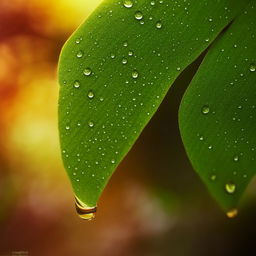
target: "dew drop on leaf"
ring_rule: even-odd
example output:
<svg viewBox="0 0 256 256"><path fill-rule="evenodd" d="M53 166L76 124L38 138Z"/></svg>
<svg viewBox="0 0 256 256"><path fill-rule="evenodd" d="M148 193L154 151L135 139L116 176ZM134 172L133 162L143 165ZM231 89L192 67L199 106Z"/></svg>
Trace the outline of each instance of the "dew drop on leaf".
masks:
<svg viewBox="0 0 256 256"><path fill-rule="evenodd" d="M130 8L133 6L133 1L129 0L124 0L123 5L125 6L123 7Z"/></svg>
<svg viewBox="0 0 256 256"><path fill-rule="evenodd" d="M202 114L206 115L207 114L210 112L210 109L208 105L204 105L201 110Z"/></svg>
<svg viewBox="0 0 256 256"><path fill-rule="evenodd" d="M255 64L251 64L250 66L250 70L251 72L255 72L256 70L256 65Z"/></svg>
<svg viewBox="0 0 256 256"><path fill-rule="evenodd" d="M89 91L87 95L89 99L93 99L94 97L94 95L93 91Z"/></svg>
<svg viewBox="0 0 256 256"><path fill-rule="evenodd" d="M90 128L94 127L94 125L93 121L89 121L88 124L88 125Z"/></svg>
<svg viewBox="0 0 256 256"><path fill-rule="evenodd" d="M134 70L132 73L132 77L135 79L137 79L139 75L138 71Z"/></svg>
<svg viewBox="0 0 256 256"><path fill-rule="evenodd" d="M143 14L139 11L138 10L135 14L135 19L140 20L143 18Z"/></svg>
<svg viewBox="0 0 256 256"><path fill-rule="evenodd" d="M85 76L90 76L92 72L90 68L86 68L83 73Z"/></svg>
<svg viewBox="0 0 256 256"><path fill-rule="evenodd" d="M158 21L156 24L156 28L159 29L163 28L162 27L162 25L161 21Z"/></svg>
<svg viewBox="0 0 256 256"><path fill-rule="evenodd" d="M78 57L76 58L80 58L83 57L83 52L81 51L79 51L76 56Z"/></svg>
<svg viewBox="0 0 256 256"><path fill-rule="evenodd" d="M216 180L217 176L214 174L213 173L210 177L211 180L214 181Z"/></svg>
<svg viewBox="0 0 256 256"><path fill-rule="evenodd" d="M233 158L234 162L238 162L239 160L239 156L237 155L236 154Z"/></svg>
<svg viewBox="0 0 256 256"><path fill-rule="evenodd" d="M122 64L124 64L124 65L128 63L126 62L128 62L126 58L123 58L122 60Z"/></svg>
<svg viewBox="0 0 256 256"><path fill-rule="evenodd" d="M236 185L234 183L230 182L231 183L227 183L225 186L225 189L227 193L232 194L234 193L236 189Z"/></svg>
<svg viewBox="0 0 256 256"><path fill-rule="evenodd" d="M79 81L75 81L74 83L74 87L78 89L80 86L80 82Z"/></svg>

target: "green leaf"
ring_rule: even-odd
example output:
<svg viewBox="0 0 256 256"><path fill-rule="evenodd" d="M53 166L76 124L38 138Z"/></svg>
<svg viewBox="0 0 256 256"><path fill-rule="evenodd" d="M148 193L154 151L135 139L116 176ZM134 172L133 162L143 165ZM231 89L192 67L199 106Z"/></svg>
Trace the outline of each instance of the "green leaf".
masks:
<svg viewBox="0 0 256 256"><path fill-rule="evenodd" d="M240 17L238 17L220 39L212 46L187 90L180 106L179 117L180 130L185 147L193 166L207 186L210 192L224 209L228 211L237 207L238 201L252 177L256 172L256 92L255 88L256 82L256 29L256 6L255 1L252 1Z"/></svg>
<svg viewBox="0 0 256 256"><path fill-rule="evenodd" d="M221 0L197 1L193 0L167 1L151 1L147 0L135 1L127 1L107 0L102 3L88 20L78 28L65 45L61 54L59 68L60 96L59 103L59 126L61 147L64 164L72 184L74 192L82 205L92 207L96 205L97 201L114 170L127 153L143 129L159 106L170 86L180 73L186 67L202 53L224 28L239 12L247 1Z"/></svg>

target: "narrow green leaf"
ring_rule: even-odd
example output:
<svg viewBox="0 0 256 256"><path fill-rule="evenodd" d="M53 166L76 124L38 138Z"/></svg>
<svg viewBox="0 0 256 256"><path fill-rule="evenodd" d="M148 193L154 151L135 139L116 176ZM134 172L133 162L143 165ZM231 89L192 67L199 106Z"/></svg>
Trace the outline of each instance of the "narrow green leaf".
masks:
<svg viewBox="0 0 256 256"><path fill-rule="evenodd" d="M210 50L184 96L180 107L179 116L180 128L182 136L187 152L192 164L207 186L212 194L225 210L230 210L236 207L239 199L252 177L256 172L256 89L255 91L256 79L256 6L255 1L252 1L240 17L238 17L218 42L213 45Z"/></svg>
<svg viewBox="0 0 256 256"><path fill-rule="evenodd" d="M116 167L129 150L162 101L170 85L186 66L190 64L202 51L206 49L219 33L238 13L244 6L246 1L224 0L197 1L193 0L165 1L128 1L106 0L101 4L90 18L83 24L77 30L66 43L61 54L59 70L60 93L59 108L59 125L61 146L64 164L70 178L75 194L82 204L93 207L96 203L106 184Z"/></svg>

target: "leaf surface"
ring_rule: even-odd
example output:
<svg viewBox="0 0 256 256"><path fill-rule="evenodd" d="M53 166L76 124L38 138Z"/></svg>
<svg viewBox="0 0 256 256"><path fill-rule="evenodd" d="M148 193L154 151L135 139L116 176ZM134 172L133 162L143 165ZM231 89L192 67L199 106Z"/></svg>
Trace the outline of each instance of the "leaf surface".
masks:
<svg viewBox="0 0 256 256"><path fill-rule="evenodd" d="M225 26L230 23L243 7L246 1L224 0L199 1L195 0L163 1L128 1L106 0L100 5L89 19L77 29L64 46L60 57L59 72L60 93L59 104L59 126L61 147L64 164L72 184L76 196L83 204L91 207L96 205L98 199L114 170L129 150L162 101L170 86L180 73L186 67L202 53L216 37Z"/></svg>
<svg viewBox="0 0 256 256"><path fill-rule="evenodd" d="M182 138L187 152L193 166L209 189L211 193L224 209L228 211L236 207L240 198L251 178L256 174L256 92L255 88L256 84L256 14L256 6L255 1L251 1L245 11L234 22L219 40L210 49L184 96L180 107L179 116L179 122Z"/></svg>

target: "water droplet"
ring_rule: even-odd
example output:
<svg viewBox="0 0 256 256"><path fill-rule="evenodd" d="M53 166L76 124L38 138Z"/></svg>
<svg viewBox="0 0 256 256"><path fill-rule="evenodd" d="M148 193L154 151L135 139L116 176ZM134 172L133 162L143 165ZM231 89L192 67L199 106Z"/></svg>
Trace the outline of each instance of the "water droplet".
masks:
<svg viewBox="0 0 256 256"><path fill-rule="evenodd" d="M75 81L74 83L74 87L77 88L81 87L80 86L80 82L79 81Z"/></svg>
<svg viewBox="0 0 256 256"><path fill-rule="evenodd" d="M208 105L204 105L201 110L202 114L206 114L205 115L209 113L210 111L210 109Z"/></svg>
<svg viewBox="0 0 256 256"><path fill-rule="evenodd" d="M132 77L135 79L137 79L139 75L138 71L134 70L132 73Z"/></svg>
<svg viewBox="0 0 256 256"><path fill-rule="evenodd" d="M123 3L124 7L129 8L131 8L133 6L133 2L130 0L124 0Z"/></svg>
<svg viewBox="0 0 256 256"><path fill-rule="evenodd" d="M128 46L128 42L126 40L123 44L124 47L127 47Z"/></svg>
<svg viewBox="0 0 256 256"><path fill-rule="evenodd" d="M97 207L89 207L85 204L80 201L76 196L75 198L75 204L77 213L79 217L85 220L91 220L95 218L95 214L97 210Z"/></svg>
<svg viewBox="0 0 256 256"><path fill-rule="evenodd" d="M125 64L123 65L127 64L128 60L125 58L122 59L122 64Z"/></svg>
<svg viewBox="0 0 256 256"><path fill-rule="evenodd" d="M133 56L133 51L130 50L128 53L129 56Z"/></svg>
<svg viewBox="0 0 256 256"><path fill-rule="evenodd" d="M239 156L237 155L236 154L233 158L234 161L237 162L239 161Z"/></svg>
<svg viewBox="0 0 256 256"><path fill-rule="evenodd" d="M115 162L114 158L113 160L112 158L111 163L114 164Z"/></svg>
<svg viewBox="0 0 256 256"><path fill-rule="evenodd" d="M226 214L228 218L233 218L237 216L238 212L239 211L235 208L230 210L226 213Z"/></svg>
<svg viewBox="0 0 256 256"><path fill-rule="evenodd" d="M78 39L80 38L76 39L75 43L76 41L76 44L80 44L80 39Z"/></svg>
<svg viewBox="0 0 256 256"><path fill-rule="evenodd" d="M89 99L93 99L94 97L94 95L93 91L89 91L87 95Z"/></svg>
<svg viewBox="0 0 256 256"><path fill-rule="evenodd" d="M112 53L111 56L112 60L113 59L115 58L115 54Z"/></svg>
<svg viewBox="0 0 256 256"><path fill-rule="evenodd" d="M66 125L65 129L68 130L70 130L70 126L68 125Z"/></svg>
<svg viewBox="0 0 256 256"><path fill-rule="evenodd" d="M151 4L153 7L155 5L155 1L151 1L150 5Z"/></svg>
<svg viewBox="0 0 256 256"><path fill-rule="evenodd" d="M143 18L143 14L139 11L138 10L135 14L135 19L140 20Z"/></svg>
<svg viewBox="0 0 256 256"><path fill-rule="evenodd" d="M94 127L94 125L93 121L89 121L88 124L89 127L92 128Z"/></svg>
<svg viewBox="0 0 256 256"><path fill-rule="evenodd" d="M90 68L86 68L83 72L84 75L86 76L90 76L92 72Z"/></svg>
<svg viewBox="0 0 256 256"><path fill-rule="evenodd" d="M163 28L162 27L162 25L161 21L158 21L156 24L156 28L159 29Z"/></svg>
<svg viewBox="0 0 256 256"><path fill-rule="evenodd" d="M212 181L215 181L217 177L215 174L212 174L210 178Z"/></svg>
<svg viewBox="0 0 256 256"><path fill-rule="evenodd" d="M78 57L76 58L80 58L83 57L83 51L79 51L76 56Z"/></svg>
<svg viewBox="0 0 256 256"><path fill-rule="evenodd" d="M236 189L236 185L234 183L230 182L231 183L227 183L225 186L225 189L227 193L232 194L234 193Z"/></svg>
<svg viewBox="0 0 256 256"><path fill-rule="evenodd" d="M255 64L251 64L250 66L250 70L251 72L255 72L256 70L256 65Z"/></svg>

